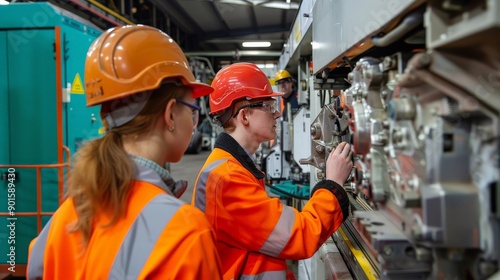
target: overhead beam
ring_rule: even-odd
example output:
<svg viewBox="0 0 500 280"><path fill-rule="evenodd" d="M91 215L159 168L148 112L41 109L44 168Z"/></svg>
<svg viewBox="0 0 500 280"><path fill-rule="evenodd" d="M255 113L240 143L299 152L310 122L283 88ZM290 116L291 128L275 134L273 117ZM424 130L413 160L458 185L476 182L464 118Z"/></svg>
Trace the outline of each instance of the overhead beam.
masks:
<svg viewBox="0 0 500 280"><path fill-rule="evenodd" d="M218 8L213 1L212 3L211 1L211 6L219 21L223 26L225 30L225 32L229 32L230 30L230 29L227 23L220 12ZM214 45L215 48L219 49L218 46ZM236 44L235 47L236 48L237 48Z"/></svg>
<svg viewBox="0 0 500 280"><path fill-rule="evenodd" d="M184 11L175 1L155 0L150 0L150 2L157 6L157 8L169 17L171 21L172 21L180 28L187 33L203 34L204 32L201 27L196 24L194 19L191 18L189 14Z"/></svg>
<svg viewBox="0 0 500 280"><path fill-rule="evenodd" d="M222 15L217 7L214 2L211 2L210 4L219 21L223 26L226 31L229 31L230 29Z"/></svg>
<svg viewBox="0 0 500 280"><path fill-rule="evenodd" d="M286 18L287 12L284 10L282 10L281 15L281 21L283 26L286 26Z"/></svg>
<svg viewBox="0 0 500 280"><path fill-rule="evenodd" d="M268 33L285 32L290 32L289 27L284 27L281 25L277 25L273 26L267 26L255 28L234 29L227 32L213 32L205 33L203 37L199 41L206 41L214 39L230 38L234 37L238 37L252 35L259 35Z"/></svg>
<svg viewBox="0 0 500 280"><path fill-rule="evenodd" d="M252 6L251 9L251 13L250 17L252 24L252 28L254 29L258 28L257 18L255 10L255 6Z"/></svg>

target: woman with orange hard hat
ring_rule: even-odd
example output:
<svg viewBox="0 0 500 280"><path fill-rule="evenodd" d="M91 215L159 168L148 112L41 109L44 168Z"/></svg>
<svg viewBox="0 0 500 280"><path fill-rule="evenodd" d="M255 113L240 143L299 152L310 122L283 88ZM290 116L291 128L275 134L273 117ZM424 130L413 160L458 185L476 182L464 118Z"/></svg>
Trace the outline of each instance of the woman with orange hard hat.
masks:
<svg viewBox="0 0 500 280"><path fill-rule="evenodd" d="M88 50L85 66L85 86L88 106L101 105L101 115L106 132L103 137L87 142L75 155L66 199L30 246L27 273L29 279L221 279L220 261L214 244L215 234L202 212L178 199L187 187L187 182L174 180L169 172L162 167L165 162L178 162L188 146L192 131L197 123L199 109L194 103L196 98L209 94L214 90L210 86L196 82L185 56L177 44L166 34L155 28L142 25L129 25L108 30L95 40Z"/></svg>
<svg viewBox="0 0 500 280"><path fill-rule="evenodd" d="M224 68L217 73L212 83L214 91L210 96L210 113L224 129L217 139L214 148L201 170L196 181L192 204L203 211L216 232L217 238L216 244L221 260L224 279L287 279L288 273L286 259L298 260L311 257L333 232L337 230L348 215L349 203L347 195L342 185L350 173L352 166L350 145L344 142L338 145L330 154L326 163L326 179L318 183L312 190L312 196L301 212L291 207L282 204L278 198L270 198L265 190L264 174L255 164L254 154L262 143L276 138L276 123L280 115L276 100L282 93L274 92L266 76L256 65L248 63L236 63Z"/></svg>

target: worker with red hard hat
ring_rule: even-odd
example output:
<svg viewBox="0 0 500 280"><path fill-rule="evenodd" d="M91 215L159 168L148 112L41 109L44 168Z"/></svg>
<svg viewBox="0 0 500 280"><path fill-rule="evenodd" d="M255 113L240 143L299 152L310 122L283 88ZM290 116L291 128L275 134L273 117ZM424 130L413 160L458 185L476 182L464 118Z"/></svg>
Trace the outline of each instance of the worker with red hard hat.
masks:
<svg viewBox="0 0 500 280"><path fill-rule="evenodd" d="M342 186L351 171L352 166L350 145L342 142L330 153L326 163L326 179L318 183L312 190L312 196L301 212L281 203L278 198L269 198L265 188L265 174L256 166L254 155L261 143L269 141L276 137L276 124L281 115L275 98L282 96L282 93L274 92L267 77L256 65L249 63L238 63L227 66L218 72L212 83L214 91L210 96L210 113L225 130L217 138L214 148L202 168L196 180L192 203L205 213L217 236L216 244L221 260L224 279L291 279L290 274L285 261L310 258L326 240L337 230L348 215L349 203L347 195Z"/></svg>

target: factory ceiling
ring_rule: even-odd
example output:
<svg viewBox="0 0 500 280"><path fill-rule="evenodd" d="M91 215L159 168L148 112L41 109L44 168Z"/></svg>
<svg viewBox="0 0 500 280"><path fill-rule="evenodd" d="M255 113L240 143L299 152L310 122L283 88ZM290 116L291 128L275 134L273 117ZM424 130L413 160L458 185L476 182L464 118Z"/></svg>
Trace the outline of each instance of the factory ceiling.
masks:
<svg viewBox="0 0 500 280"><path fill-rule="evenodd" d="M217 69L223 64L231 63L237 61L249 61L257 63L276 63L279 59L285 43L292 31L292 26L300 5L301 0L50 0L50 2L77 13L103 29L121 24L136 23L154 26L168 33L181 47L190 56L200 56L208 58ZM270 42L270 47L243 47L241 43L249 41L256 42Z"/></svg>

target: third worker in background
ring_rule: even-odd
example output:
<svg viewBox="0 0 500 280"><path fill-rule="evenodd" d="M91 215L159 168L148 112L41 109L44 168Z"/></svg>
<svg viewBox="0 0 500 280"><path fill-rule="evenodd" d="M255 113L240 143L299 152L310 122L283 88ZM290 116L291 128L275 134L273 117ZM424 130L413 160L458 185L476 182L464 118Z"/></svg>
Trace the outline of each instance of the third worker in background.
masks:
<svg viewBox="0 0 500 280"><path fill-rule="evenodd" d="M292 279L286 261L310 258L318 249L348 217L349 202L346 192L342 187L352 168L351 151L350 145L344 142L331 151L326 162L326 179L319 182L312 190L310 199L301 211L281 203L278 198L270 198L266 192L265 175L256 164L254 155L260 144L276 138L276 124L281 115L275 98L282 96L282 93L274 92L267 77L254 63L237 63L226 67L218 72L212 83L214 91L210 96L210 113L216 122L224 128L224 132L220 134L216 141L215 146L201 170L196 181L192 204L203 211L216 232L216 246L220 256L224 279Z"/></svg>
<svg viewBox="0 0 500 280"><path fill-rule="evenodd" d="M295 81L287 70L279 70L275 76L275 82L278 86L278 90L283 93L281 106L283 119L285 121L293 121L288 119L288 104L290 104L291 110L291 117L299 110L299 106L297 98L297 89Z"/></svg>

